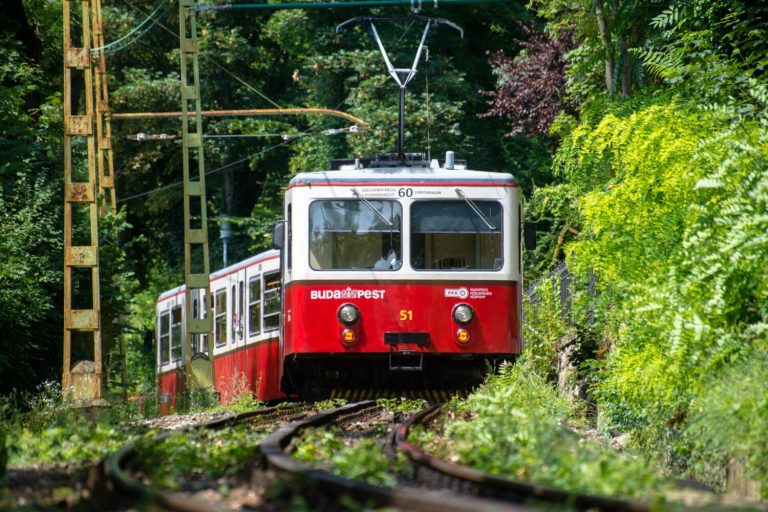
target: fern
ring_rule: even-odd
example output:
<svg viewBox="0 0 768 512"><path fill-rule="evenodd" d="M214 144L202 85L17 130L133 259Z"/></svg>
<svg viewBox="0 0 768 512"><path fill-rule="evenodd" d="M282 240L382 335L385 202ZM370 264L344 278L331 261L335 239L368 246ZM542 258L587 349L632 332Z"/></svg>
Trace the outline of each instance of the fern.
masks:
<svg viewBox="0 0 768 512"><path fill-rule="evenodd" d="M673 6L668 9L666 9L660 14L651 20L650 24L653 28L660 29L668 29L673 27L678 24L680 17L680 12L677 6Z"/></svg>

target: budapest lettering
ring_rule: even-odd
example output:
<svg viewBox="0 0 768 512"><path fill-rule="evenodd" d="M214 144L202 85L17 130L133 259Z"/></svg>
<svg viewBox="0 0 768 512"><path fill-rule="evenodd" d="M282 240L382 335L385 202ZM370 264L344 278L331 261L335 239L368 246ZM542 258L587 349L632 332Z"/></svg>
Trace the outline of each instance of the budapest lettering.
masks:
<svg viewBox="0 0 768 512"><path fill-rule="evenodd" d="M386 290L359 290L348 287L348 288L341 290L310 290L310 300L327 299L341 299L345 300L360 299L384 299Z"/></svg>

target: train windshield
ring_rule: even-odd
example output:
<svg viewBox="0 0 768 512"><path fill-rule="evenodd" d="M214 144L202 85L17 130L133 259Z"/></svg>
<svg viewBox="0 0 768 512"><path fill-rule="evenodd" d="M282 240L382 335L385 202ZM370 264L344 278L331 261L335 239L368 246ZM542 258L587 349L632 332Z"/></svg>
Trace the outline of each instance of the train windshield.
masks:
<svg viewBox="0 0 768 512"><path fill-rule="evenodd" d="M495 201L482 201L448 200L446 201L418 201L413 203L411 209L411 264L414 269L421 270L500 270L503 264L502 239L502 205Z"/></svg>
<svg viewBox="0 0 768 512"><path fill-rule="evenodd" d="M315 270L398 270L401 266L401 258L402 206L396 201L351 199L353 200L323 200L312 202L309 211L310 246L310 267Z"/></svg>

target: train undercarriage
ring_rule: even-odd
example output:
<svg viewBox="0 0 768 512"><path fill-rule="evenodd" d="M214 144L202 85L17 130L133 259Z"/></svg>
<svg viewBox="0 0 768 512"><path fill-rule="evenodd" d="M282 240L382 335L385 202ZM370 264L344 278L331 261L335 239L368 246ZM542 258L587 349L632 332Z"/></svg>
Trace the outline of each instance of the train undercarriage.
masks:
<svg viewBox="0 0 768 512"><path fill-rule="evenodd" d="M319 399L335 397L354 398L401 397L432 399L436 396L443 397L455 394L465 395L481 384L489 373L495 371L503 361L511 361L510 354L464 355L393 351L389 353L363 354L303 354L285 357L281 388L290 395L295 394L307 399Z"/></svg>

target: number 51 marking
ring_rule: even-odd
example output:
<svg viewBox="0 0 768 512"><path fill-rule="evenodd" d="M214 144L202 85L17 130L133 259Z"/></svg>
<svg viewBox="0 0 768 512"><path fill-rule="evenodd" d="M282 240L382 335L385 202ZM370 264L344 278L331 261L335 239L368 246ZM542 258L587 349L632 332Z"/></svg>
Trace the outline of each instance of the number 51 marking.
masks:
<svg viewBox="0 0 768 512"><path fill-rule="evenodd" d="M400 310L400 320L403 321L408 320L412 320L413 318L413 311L411 310Z"/></svg>

